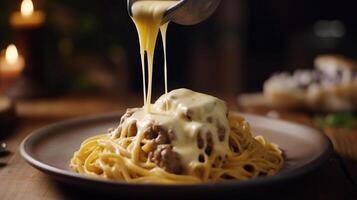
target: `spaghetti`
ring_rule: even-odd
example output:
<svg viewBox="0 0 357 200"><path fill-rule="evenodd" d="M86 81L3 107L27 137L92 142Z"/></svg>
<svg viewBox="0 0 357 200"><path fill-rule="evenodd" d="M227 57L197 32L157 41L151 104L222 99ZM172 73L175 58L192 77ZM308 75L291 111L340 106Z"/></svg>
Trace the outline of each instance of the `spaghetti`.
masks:
<svg viewBox="0 0 357 200"><path fill-rule="evenodd" d="M244 180L260 176L272 175L278 172L283 163L282 154L277 145L270 143L260 136L252 137L249 124L241 117L233 114L226 116L226 107L224 102L214 97L184 89L174 90L158 99L153 106L153 114L145 114L144 108L129 109L123 116L117 129L109 131L109 133L92 137L83 142L80 148L74 155L71 161L71 167L79 173L116 180L123 180L129 182L172 183L187 183L218 182L229 179ZM165 109L168 102L169 110ZM227 128L227 132L223 131Z"/></svg>

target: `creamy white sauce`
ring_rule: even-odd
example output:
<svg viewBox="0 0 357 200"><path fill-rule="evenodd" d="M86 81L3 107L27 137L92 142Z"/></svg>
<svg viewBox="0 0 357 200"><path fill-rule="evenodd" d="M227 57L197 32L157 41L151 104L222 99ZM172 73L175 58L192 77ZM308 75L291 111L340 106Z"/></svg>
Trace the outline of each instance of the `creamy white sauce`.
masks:
<svg viewBox="0 0 357 200"><path fill-rule="evenodd" d="M206 141L208 132L212 134L213 148L212 153L224 157L229 151L228 139L229 133L229 126L226 114L227 114L227 108L225 102L215 97L185 89L178 89L172 91L165 95L163 95L152 105L152 109L150 113L146 113L144 108L140 108L135 111L132 116L126 119L121 126L125 129L132 123L135 121L137 122L137 135L141 135L151 124L156 123L169 131L173 132L176 138L171 142L174 151L178 153L181 157L183 166L188 167L196 164L200 161L198 159L200 154L204 154L204 148L199 148L197 144L197 138L199 133L204 141ZM224 140L219 139L219 125L224 129ZM166 101L167 99L168 109L166 109Z"/></svg>
<svg viewBox="0 0 357 200"><path fill-rule="evenodd" d="M139 38L142 67L144 99L144 105L147 112L150 112L151 108L152 85L153 67L154 52L158 33L161 26L161 32L163 37L166 38L166 34L167 24L161 25L162 18L166 10L170 7L178 3L180 1L136 1L132 6L131 10L133 16L132 18L136 26L138 33ZM146 93L146 81L144 57L145 57L145 51L147 56L148 76L148 88ZM165 88L167 93L166 56L166 48L165 47ZM166 47L166 42L167 41L163 39L164 45Z"/></svg>

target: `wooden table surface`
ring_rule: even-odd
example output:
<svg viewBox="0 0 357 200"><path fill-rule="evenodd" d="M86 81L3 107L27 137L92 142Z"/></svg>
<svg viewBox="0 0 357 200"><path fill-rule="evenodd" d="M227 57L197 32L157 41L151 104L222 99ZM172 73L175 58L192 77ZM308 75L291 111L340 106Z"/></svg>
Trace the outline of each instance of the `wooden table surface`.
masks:
<svg viewBox="0 0 357 200"><path fill-rule="evenodd" d="M124 99L116 98L101 98L85 96L84 97L72 96L49 99L43 99L18 102L17 107L19 120L15 130L0 140L6 142L11 154L5 157L0 157L0 162L7 164L0 168L0 200L16 200L29 199L33 200L52 199L76 199L102 197L100 193L89 191L78 190L70 186L57 182L29 165L21 158L18 148L22 140L31 132L46 125L59 121L70 118L119 110L123 110L128 107L133 107L142 103L140 96L130 95ZM255 194L252 196L257 198L267 197L297 199L357 199L357 166L355 161L351 161L334 154L325 165L305 176L298 178L283 186L266 191L262 194ZM306 124L311 125L311 119L306 115L299 113L280 113L282 118ZM233 111L237 108L234 97L225 97ZM248 110L244 111L263 114L265 111ZM101 199L116 198L108 196ZM244 198L251 198L249 195ZM0 133L1 136L6 133Z"/></svg>

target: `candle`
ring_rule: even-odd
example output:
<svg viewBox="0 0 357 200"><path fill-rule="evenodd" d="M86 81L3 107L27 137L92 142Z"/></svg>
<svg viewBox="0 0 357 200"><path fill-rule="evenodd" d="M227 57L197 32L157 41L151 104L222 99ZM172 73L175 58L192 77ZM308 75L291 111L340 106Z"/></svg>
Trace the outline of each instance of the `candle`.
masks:
<svg viewBox="0 0 357 200"><path fill-rule="evenodd" d="M16 47L14 44L10 44L7 48L6 50L1 52L0 61L0 93L8 87L20 74L23 70L25 65L25 62L23 56L19 55Z"/></svg>
<svg viewBox="0 0 357 200"><path fill-rule="evenodd" d="M40 92L45 91L46 84L45 67L43 63L44 59L43 57L44 53L43 42L44 44L44 33L45 13L41 10L36 10L32 0L22 0L20 11L16 11L10 15L9 22L13 30L13 37L19 50L22 54L23 59L26 61L26 66L21 76L7 91L7 95L13 98L17 99L32 98L40 96Z"/></svg>
<svg viewBox="0 0 357 200"><path fill-rule="evenodd" d="M12 14L10 19L10 23L13 27L24 28L35 28L40 26L44 23L45 19L45 14L41 11L34 11L34 6L32 1L30 0L23 0L21 4L20 12L16 12Z"/></svg>
<svg viewBox="0 0 357 200"><path fill-rule="evenodd" d="M2 55L0 59L0 78L5 80L7 79L11 79L16 77L23 71L25 64L24 58L20 55L19 55L16 47L14 44L10 44L7 48L5 52L5 55Z"/></svg>

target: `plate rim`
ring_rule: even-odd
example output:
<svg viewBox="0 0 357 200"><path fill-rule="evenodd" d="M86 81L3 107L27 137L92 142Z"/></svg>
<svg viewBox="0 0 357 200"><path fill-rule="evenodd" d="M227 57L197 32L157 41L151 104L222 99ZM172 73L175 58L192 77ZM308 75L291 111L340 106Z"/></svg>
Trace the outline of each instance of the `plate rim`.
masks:
<svg viewBox="0 0 357 200"><path fill-rule="evenodd" d="M24 138L19 147L20 154L25 161L33 167L42 172L58 180L63 182L63 178L68 180L75 179L81 182L80 184L85 184L84 182L90 184L94 184L98 183L106 185L122 187L134 187L139 188L143 187L158 188L190 188L194 189L201 188L209 188L213 187L216 189L225 188L249 188L255 186L262 186L268 184L270 185L275 183L279 183L294 179L303 175L307 174L325 163L332 154L333 150L331 141L320 131L311 127L293 122L280 119L266 117L258 115L232 111L230 113L261 119L266 119L301 127L311 130L324 139L325 143L325 148L319 156L301 167L287 172L283 172L270 176L262 177L241 181L235 181L235 180L216 183L183 184L171 184L149 183L130 183L123 181L119 181L97 178L76 173L72 171L61 169L42 162L34 157L30 152L27 152L26 147L31 141L44 135L48 134L48 130L54 129L61 126L100 120L109 119L115 117L119 117L125 112L121 111L115 111L117 112L112 112L69 119L47 125L32 132Z"/></svg>

